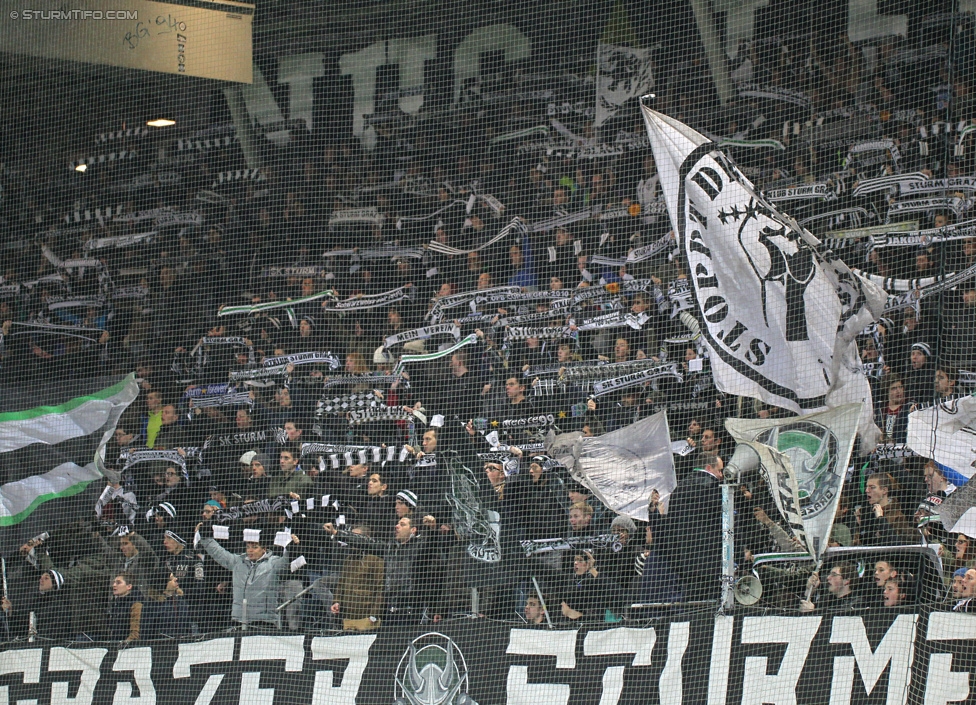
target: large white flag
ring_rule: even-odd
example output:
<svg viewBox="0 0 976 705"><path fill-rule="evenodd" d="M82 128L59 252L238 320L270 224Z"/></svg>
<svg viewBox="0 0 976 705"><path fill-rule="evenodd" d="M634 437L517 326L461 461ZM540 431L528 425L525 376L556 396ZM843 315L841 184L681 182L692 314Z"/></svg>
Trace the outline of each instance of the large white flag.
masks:
<svg viewBox="0 0 976 705"><path fill-rule="evenodd" d="M826 548L843 487L861 410L858 404L849 404L828 411L799 418L768 420L726 419L726 428L738 443L746 443L759 454L764 474L778 509L812 556L818 560Z"/></svg>
<svg viewBox="0 0 976 705"><path fill-rule="evenodd" d="M598 437L583 437L578 433L551 435L546 439L546 451L572 471L573 476L588 487L601 502L614 511L642 521L648 521L648 500L653 490L657 490L665 507L676 485L676 480L666 412L662 411L628 426Z"/></svg>
<svg viewBox="0 0 976 705"><path fill-rule="evenodd" d="M942 466L942 471L946 479L958 487L965 485L974 473L973 465L976 460L976 398L970 396L962 398L946 400L931 407L909 413L906 444L909 449L924 457L933 459Z"/></svg>
<svg viewBox="0 0 976 705"><path fill-rule="evenodd" d="M654 84L649 50L598 43L596 87L597 91L596 109L593 126L599 127L613 116L627 100L638 98L651 90Z"/></svg>
<svg viewBox="0 0 976 705"><path fill-rule="evenodd" d="M877 433L871 418L871 396L854 341L857 334L881 315L887 296L881 288L856 274L839 260L829 260L817 252L820 242L791 218L778 212L715 144L685 124L642 106L644 117L668 211L687 260L697 312L717 388L726 393L752 397L803 415L848 403L864 402L860 429L863 441L873 444Z"/></svg>

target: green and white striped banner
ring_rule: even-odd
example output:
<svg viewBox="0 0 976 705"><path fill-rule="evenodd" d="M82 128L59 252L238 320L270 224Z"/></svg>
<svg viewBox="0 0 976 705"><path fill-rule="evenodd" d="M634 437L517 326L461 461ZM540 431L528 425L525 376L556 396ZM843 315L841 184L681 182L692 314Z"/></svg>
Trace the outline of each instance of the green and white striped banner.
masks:
<svg viewBox="0 0 976 705"><path fill-rule="evenodd" d="M287 308L296 306L328 297L335 298L335 292L332 290L324 290L324 291L305 297L289 300L268 302L244 306L229 306L222 308L218 311L218 317L254 313L281 308Z"/></svg>
<svg viewBox="0 0 976 705"><path fill-rule="evenodd" d="M437 352L424 354L410 355L403 355L400 360L394 371L394 375L399 375L406 364L418 362L425 362L442 358L452 355L456 351L465 346L477 342L478 338L476 334L472 333L453 346Z"/></svg>
<svg viewBox="0 0 976 705"><path fill-rule="evenodd" d="M541 125L498 135L490 140L490 144L497 144L514 140L522 139L536 135L543 137L548 137L549 133L549 126Z"/></svg>
<svg viewBox="0 0 976 705"><path fill-rule="evenodd" d="M728 138L722 138L718 143L720 147L737 147L757 149L775 149L781 151L785 151L785 147L782 142L774 139L759 139L755 140Z"/></svg>
<svg viewBox="0 0 976 705"><path fill-rule="evenodd" d="M43 503L72 496L85 490L91 482L103 477L101 455L122 413L137 398L139 390L133 374L118 383L95 393L70 399L58 405L36 407L23 410L0 413L0 457L7 482L0 487L0 526L19 524Z"/></svg>

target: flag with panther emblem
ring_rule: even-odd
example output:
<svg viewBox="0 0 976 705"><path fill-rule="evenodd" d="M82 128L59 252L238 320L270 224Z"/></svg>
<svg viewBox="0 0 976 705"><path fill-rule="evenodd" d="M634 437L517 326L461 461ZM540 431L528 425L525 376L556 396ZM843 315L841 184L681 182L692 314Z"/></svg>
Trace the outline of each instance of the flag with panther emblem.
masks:
<svg viewBox="0 0 976 705"><path fill-rule="evenodd" d="M799 414L810 414L847 403L864 402L861 426L862 439L874 443L876 429L871 418L871 396L854 341L857 334L880 316L887 297L881 288L852 272L844 263L821 250L821 243L792 219L778 212L713 142L681 122L641 106L669 213L687 262L697 312L717 388L724 393L752 397Z"/></svg>
<svg viewBox="0 0 976 705"><path fill-rule="evenodd" d="M826 549L842 491L861 411L860 404L848 404L825 412L787 419L726 419L725 426L737 443L747 443L759 454L763 473L777 507L797 538L804 544L811 555L818 561Z"/></svg>
<svg viewBox="0 0 976 705"><path fill-rule="evenodd" d="M654 86L650 50L599 43L597 55L597 74L596 78L597 98L593 127L598 128L615 115L620 108L629 100L637 98L651 90Z"/></svg>

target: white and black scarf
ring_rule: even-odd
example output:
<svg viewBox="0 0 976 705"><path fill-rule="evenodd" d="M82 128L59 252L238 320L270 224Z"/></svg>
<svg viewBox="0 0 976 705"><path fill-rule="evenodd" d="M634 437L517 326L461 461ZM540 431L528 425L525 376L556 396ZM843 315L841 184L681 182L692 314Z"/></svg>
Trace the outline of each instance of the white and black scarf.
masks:
<svg viewBox="0 0 976 705"><path fill-rule="evenodd" d="M798 185L785 188L777 188L764 191L765 197L773 203L803 200L816 200L825 201L836 200L837 194L832 184L824 183Z"/></svg>
<svg viewBox="0 0 976 705"><path fill-rule="evenodd" d="M371 392L354 394L321 399L318 403L315 415L317 419L327 415L341 415L353 411L360 411L366 409L374 409L386 406L384 401Z"/></svg>
<svg viewBox="0 0 976 705"><path fill-rule="evenodd" d="M957 217L971 208L973 202L966 198L954 197L931 197L929 198L921 198L903 201L897 201L891 204L888 210L889 219L894 216L910 213L936 211L943 210L952 211Z"/></svg>
<svg viewBox="0 0 976 705"><path fill-rule="evenodd" d="M211 189L224 185L249 181L260 182L265 181L266 177L261 168L251 168L226 171L218 173L216 178L211 184Z"/></svg>
<svg viewBox="0 0 976 705"><path fill-rule="evenodd" d="M914 183L924 182L929 178L924 172L911 172L913 173L893 174L860 180L851 192L854 197L860 196L881 191L904 192L907 186Z"/></svg>
<svg viewBox="0 0 976 705"><path fill-rule="evenodd" d="M346 467L358 464L392 462L397 456L398 448L393 445L383 447L379 446L351 445L320 443L301 443L301 456L320 456L329 458L332 468L340 468L340 457Z"/></svg>
<svg viewBox="0 0 976 705"><path fill-rule="evenodd" d="M433 323L438 323L442 317L444 311L466 305L472 302L476 295L482 295L502 293L516 294L520 292L522 288L515 286L506 286L504 287L496 287L484 290L480 292L474 291L455 294L435 300L427 316Z"/></svg>
<svg viewBox="0 0 976 705"><path fill-rule="evenodd" d="M544 365L533 366L522 373L525 378L533 378L559 374L562 369L567 371L579 368L594 369L594 368L605 367L608 363L601 361L575 361L563 363L555 363Z"/></svg>
<svg viewBox="0 0 976 705"><path fill-rule="evenodd" d="M559 340L571 337L568 327L558 326L539 328L535 328L520 326L510 326L505 329L504 337L505 341L525 340L529 338L536 338L542 340Z"/></svg>
<svg viewBox="0 0 976 705"><path fill-rule="evenodd" d="M445 335L449 335L454 337L455 341L459 340L461 336L461 331L459 327L453 323L442 323L409 330L386 337L384 341L384 348L390 348L396 345L416 340L425 340L436 336Z"/></svg>
<svg viewBox="0 0 976 705"><path fill-rule="evenodd" d="M631 387L641 385L658 379L670 378L679 382L683 381L683 376L675 363L660 365L640 371L634 372L621 376L594 382L593 387L593 396L598 397Z"/></svg>
<svg viewBox="0 0 976 705"><path fill-rule="evenodd" d="M328 365L330 369L338 369L342 364L339 358L330 352L308 351L279 356L265 357L262 364L266 368L270 368L285 365L324 364Z"/></svg>
<svg viewBox="0 0 976 705"><path fill-rule="evenodd" d="M331 290L325 290L318 293L292 300L267 302L250 305L240 306L226 306L220 309L217 314L220 317L235 315L248 315L282 308L289 309L307 303L325 298L335 299L335 292Z"/></svg>
<svg viewBox="0 0 976 705"><path fill-rule="evenodd" d="M957 224L938 228L908 231L901 233L888 233L872 237L870 249L901 246L910 246L914 247L927 246L931 244L971 238L976 236L976 219Z"/></svg>
<svg viewBox="0 0 976 705"><path fill-rule="evenodd" d="M578 325L579 330L585 331L607 329L619 327L628 327L639 331L650 319L650 315L646 312L642 312L638 314L619 310L606 314L600 315L581 321Z"/></svg>
<svg viewBox="0 0 976 705"><path fill-rule="evenodd" d="M269 267L262 270L261 276L267 278L275 278L280 277L287 278L296 277L300 278L315 277L324 277L330 273L327 267L319 265L308 265L305 266Z"/></svg>
<svg viewBox="0 0 976 705"><path fill-rule="evenodd" d="M405 421L412 422L419 420L423 423L426 423L426 419L423 414L400 407L378 406L374 408L367 408L354 410L349 412L349 421L350 425L357 425L376 422Z"/></svg>
<svg viewBox="0 0 976 705"><path fill-rule="evenodd" d="M213 522L225 523L240 520L247 517L276 513L290 510L292 502L281 499L263 499L233 507L229 507L225 510L219 509L214 512Z"/></svg>
<svg viewBox="0 0 976 705"><path fill-rule="evenodd" d="M131 466L144 462L163 462L179 466L186 480L187 474L187 461L192 458L199 458L202 450L198 448L182 448L185 454L181 454L176 450L156 450L145 448L126 448L121 451L118 459L124 463L123 472Z"/></svg>
<svg viewBox="0 0 976 705"><path fill-rule="evenodd" d="M512 294L504 293L495 294L485 293L476 295L472 303L472 308L479 308L485 306L496 308L511 305L522 305L537 302L550 301L554 304L560 300L569 301L572 296L572 291L564 289L562 290L529 292Z"/></svg>
<svg viewBox="0 0 976 705"><path fill-rule="evenodd" d="M544 322L556 318L566 318L568 312L563 308L552 308L543 312L510 316L498 319L496 326L501 328L513 326L521 326L533 323ZM489 314L490 318L494 318L495 314Z"/></svg>
<svg viewBox="0 0 976 705"><path fill-rule="evenodd" d="M84 246L85 250L90 251L112 248L117 249L128 247L139 244L151 244L158 233L155 231L148 231L146 232L127 235L98 238L93 238L86 241Z"/></svg>
<svg viewBox="0 0 976 705"><path fill-rule="evenodd" d="M397 302L411 298L415 293L414 287L400 287L377 294L369 295L362 295L335 303L331 308L341 312L366 310L385 307Z"/></svg>
<svg viewBox="0 0 976 705"><path fill-rule="evenodd" d="M189 400L194 408L204 408L224 406L253 406L254 402L248 392L229 391L225 393L207 394L192 396Z"/></svg>
<svg viewBox="0 0 976 705"><path fill-rule="evenodd" d="M287 375L287 365L282 365L266 368L253 368L237 370L232 370L229 374L230 381L266 380L277 377Z"/></svg>
<svg viewBox="0 0 976 705"><path fill-rule="evenodd" d="M213 448L243 446L253 447L261 446L271 443L283 444L287 442L287 434L283 428L264 428L225 434L214 434L208 437L203 446L203 451Z"/></svg>
<svg viewBox="0 0 976 705"><path fill-rule="evenodd" d="M363 375L346 375L334 376L324 379L323 386L326 390L333 387L349 385L352 386L363 385L374 388L391 384L399 379L399 375L376 375L367 374Z"/></svg>
<svg viewBox="0 0 976 705"><path fill-rule="evenodd" d="M886 316L896 311L907 308L917 308L919 303L923 299L954 288L960 284L976 277L976 265L972 265L965 270L942 277L927 278L926 280L905 280L883 279L885 283L890 283L894 289L905 293L889 297L884 310ZM905 286L915 282L923 282L921 281L931 282L926 285L916 286Z"/></svg>
<svg viewBox="0 0 976 705"><path fill-rule="evenodd" d="M527 557L547 552L576 550L609 549L622 550L622 545L615 534L605 534L596 536L558 538L531 540L521 540L520 544Z"/></svg>
<svg viewBox="0 0 976 705"><path fill-rule="evenodd" d="M524 221L520 218L516 217L507 225L499 231L499 233L477 247L469 250L463 250L445 245L433 240L428 243L428 250L443 254L457 256L465 256L470 253L479 252L513 235L520 236L525 235L529 230Z"/></svg>

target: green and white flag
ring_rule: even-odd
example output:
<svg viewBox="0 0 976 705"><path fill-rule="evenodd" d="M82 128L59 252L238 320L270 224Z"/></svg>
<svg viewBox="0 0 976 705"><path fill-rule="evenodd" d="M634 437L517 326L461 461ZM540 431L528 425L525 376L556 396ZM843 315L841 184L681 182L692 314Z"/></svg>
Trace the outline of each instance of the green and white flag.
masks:
<svg viewBox="0 0 976 705"><path fill-rule="evenodd" d="M745 443L758 452L776 504L799 540L803 542L812 556L818 560L826 548L841 495L861 411L861 404L847 404L825 412L787 419L764 420L726 419L725 426L737 443ZM795 500L799 503L800 525L796 523ZM761 453L759 445L768 447L769 453Z"/></svg>
<svg viewBox="0 0 976 705"><path fill-rule="evenodd" d="M10 526L22 522L43 503L73 496L85 490L91 482L103 478L101 455L117 424L119 417L138 395L139 389L132 374L116 384L88 395L76 397L59 404L0 413L0 465L4 482L0 489L0 526Z"/></svg>

